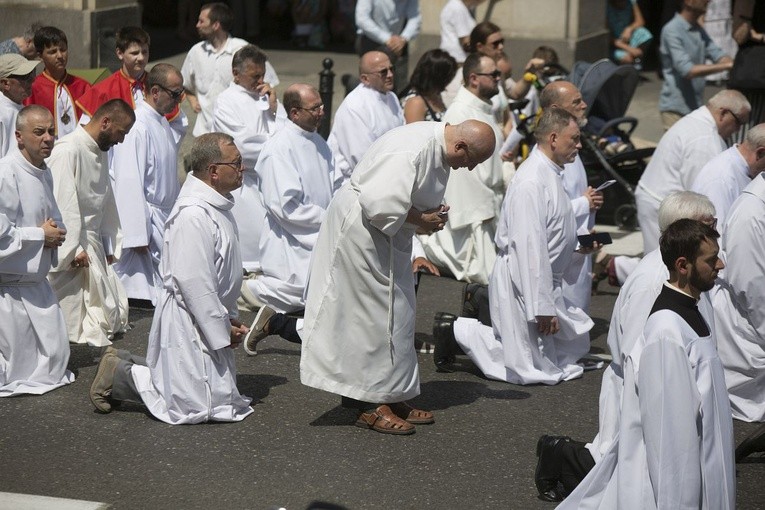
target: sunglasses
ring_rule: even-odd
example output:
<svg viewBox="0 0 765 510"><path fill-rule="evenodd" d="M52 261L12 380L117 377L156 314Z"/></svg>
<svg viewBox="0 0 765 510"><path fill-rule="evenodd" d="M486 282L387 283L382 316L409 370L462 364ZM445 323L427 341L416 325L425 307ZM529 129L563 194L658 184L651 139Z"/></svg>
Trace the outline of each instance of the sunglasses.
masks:
<svg viewBox="0 0 765 510"><path fill-rule="evenodd" d="M158 84L156 85L169 94L172 99L177 101L177 100L181 98L184 92L184 90L182 89L174 91L168 88Z"/></svg>
<svg viewBox="0 0 765 510"><path fill-rule="evenodd" d="M376 72L370 73L373 74L377 74L382 78L386 78L388 74L389 74L393 75L395 70L395 66L392 65L389 67Z"/></svg>
<svg viewBox="0 0 765 510"><path fill-rule="evenodd" d="M502 73L498 70L496 70L490 73L472 73L479 76L489 76L496 80L500 78Z"/></svg>
<svg viewBox="0 0 765 510"><path fill-rule="evenodd" d="M497 40L490 43L492 47L496 49L499 48L500 45L504 45L504 43L505 41L504 38Z"/></svg>

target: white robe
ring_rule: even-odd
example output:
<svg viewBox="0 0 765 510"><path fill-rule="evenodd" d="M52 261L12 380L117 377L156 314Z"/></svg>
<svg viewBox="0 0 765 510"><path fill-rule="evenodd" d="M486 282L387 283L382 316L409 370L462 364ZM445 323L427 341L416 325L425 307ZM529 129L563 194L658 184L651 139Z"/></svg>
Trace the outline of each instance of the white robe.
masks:
<svg viewBox="0 0 765 510"><path fill-rule="evenodd" d="M0 158L5 157L11 149L17 147L15 135L15 125L18 112L24 107L14 102L0 92Z"/></svg>
<svg viewBox="0 0 765 510"><path fill-rule="evenodd" d="M589 351L589 331L594 323L581 309L571 306L563 295L561 287L563 274L577 245L576 224L570 201L561 184L561 168L544 155L537 146L522 165L509 188L503 204L496 239L499 251L489 283L489 295L492 326L486 326L474 319L459 318L454 325L455 338L464 351L482 371L486 377L516 384L553 384L582 376L583 368L575 363ZM561 330L553 335L539 335L536 316L557 316Z"/></svg>
<svg viewBox="0 0 765 510"><path fill-rule="evenodd" d="M300 332L302 338L301 381L305 385L371 403L393 403L410 399L420 393L417 357L414 347L415 305L414 280L411 263L412 240L415 226L405 222L410 207L423 211L439 206L450 171L445 159L444 124L435 122L417 122L398 128L384 135L371 147L347 184L337 192L327 211L313 254L306 300L305 321Z"/></svg>
<svg viewBox="0 0 765 510"><path fill-rule="evenodd" d="M704 195L708 197L715 207L718 231L722 234L731 207L734 202L752 180L749 174L750 170L737 145L733 146L719 154L704 165L693 184L691 190Z"/></svg>
<svg viewBox="0 0 765 510"><path fill-rule="evenodd" d="M287 114L281 103L277 103L277 114L275 120L268 111L257 109L256 98L240 85L231 83L229 87L218 96L215 104L212 122L212 131L225 133L231 135L242 156L245 167L242 186L232 192L235 204L232 210L239 229L243 266L247 271L255 272L260 270L260 252L259 245L264 223L265 211L258 187L258 178L255 171L255 165L265 142L287 122Z"/></svg>
<svg viewBox="0 0 765 510"><path fill-rule="evenodd" d="M749 185L731 208L722 242L726 257L726 267L718 279L719 288L713 294L719 353L725 369L725 375L733 416L744 421L765 421L765 306L765 263L763 257L765 247L765 174L759 174Z"/></svg>
<svg viewBox="0 0 765 510"><path fill-rule="evenodd" d="M691 190L696 177L706 163L726 149L725 141L719 136L714 119L707 106L702 106L681 119L662 136L652 157L640 179L635 194L639 222L644 243L644 254L658 248L659 233L658 223L658 211L661 201L672 192Z"/></svg>
<svg viewBox="0 0 765 510"><path fill-rule="evenodd" d="M562 186L569 197L576 221L578 235L587 235L594 226L596 216L591 213L589 202L587 198L582 195L588 188L587 174L578 154L574 162L566 165L562 174ZM564 273L562 289L564 297L573 305L589 313L590 302L592 290L592 255L574 252L568 267Z"/></svg>
<svg viewBox="0 0 765 510"><path fill-rule="evenodd" d="M125 331L128 323L128 305L125 291L111 265L106 262L106 255L113 255L119 224L119 219L109 177L106 153L101 151L96 142L80 125L74 132L59 139L47 163L51 170L55 196L67 229L67 241L58 249L58 263L47 276L58 298L67 323L70 342L101 346L110 345L114 334ZM84 251L89 256L90 266L73 268L71 264L77 254Z"/></svg>
<svg viewBox="0 0 765 510"><path fill-rule="evenodd" d="M471 171L459 172L451 176L443 201L450 206L449 219L443 230L428 236L420 236L427 258L438 267L445 268L458 280L487 284L496 255L496 248L494 240L499 212L504 194L504 186L502 176L502 163L499 151L502 141L501 131L496 127L491 111L491 104L482 100L462 86L454 101L443 116L443 121L450 124L457 124L470 119L480 120L492 126L496 140L495 151L492 157L477 166Z"/></svg>
<svg viewBox="0 0 765 510"><path fill-rule="evenodd" d="M306 131L290 121L286 126L265 144L256 168L260 183L260 190L266 212L264 230L260 240L261 268L262 274L253 279L247 280L246 284L257 299L280 312L291 312L305 308L304 291L306 286L311 255L317 239L320 227L333 194L333 171L334 167L331 150L319 133Z"/></svg>
<svg viewBox="0 0 765 510"><path fill-rule="evenodd" d="M337 189L349 180L352 172L374 141L393 128L404 125L403 111L395 94L391 92L383 94L360 83L353 91L346 96L335 113L331 132L327 141L335 157L335 185Z"/></svg>
<svg viewBox="0 0 765 510"><path fill-rule="evenodd" d="M236 300L241 287L242 275L236 225L230 210L234 203L190 173L177 202L168 218L161 265L162 286L150 333L146 358L147 366L132 365L131 376L144 403L155 418L171 424L189 424L210 421L240 421L253 412L250 398L240 395L236 385L235 351L230 348L231 318L237 318Z"/></svg>
<svg viewBox="0 0 765 510"><path fill-rule="evenodd" d="M157 290L160 284L159 267L165 222L179 193L180 185L177 174L177 146L168 121L145 102L141 102L135 107L136 121L124 141L113 148L114 157L112 163L114 192L121 226L121 252L114 268L119 276L129 298L149 300L156 304ZM149 253L140 253L130 248L149 246Z"/></svg>
<svg viewBox="0 0 765 510"><path fill-rule="evenodd" d="M67 368L70 353L65 322L55 295L46 278L49 268L56 263L56 250L44 248L44 232L40 226L49 218L55 219L60 228L65 228L53 195L51 176L47 168L40 169L29 163L18 150L14 149L0 161L0 318L0 397L22 394L42 394L74 381L74 376Z"/></svg>
<svg viewBox="0 0 765 510"><path fill-rule="evenodd" d="M563 509L643 510L650 509L697 509L722 510L735 508L735 473L733 431L722 366L717 353L713 326L711 336L701 337L675 312L664 309L654 313L649 317L643 333L629 353L625 353L624 382L618 436L602 459L558 508Z"/></svg>

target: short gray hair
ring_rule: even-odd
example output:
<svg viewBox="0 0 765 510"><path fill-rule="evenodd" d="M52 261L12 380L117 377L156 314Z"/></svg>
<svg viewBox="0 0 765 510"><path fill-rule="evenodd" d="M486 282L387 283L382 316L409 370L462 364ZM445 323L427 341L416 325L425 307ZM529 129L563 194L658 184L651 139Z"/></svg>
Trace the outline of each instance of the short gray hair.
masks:
<svg viewBox="0 0 765 510"><path fill-rule="evenodd" d="M660 232L664 232L668 226L680 219L691 219L701 221L706 219L715 217L716 211L712 202L704 195L690 191L680 191L669 194L661 203L658 213L658 222Z"/></svg>
<svg viewBox="0 0 765 510"><path fill-rule="evenodd" d="M726 89L717 93L708 100L707 105L710 110L725 109L732 111L736 115L740 115L749 114L751 111L751 105L744 95L739 91L730 89Z"/></svg>
<svg viewBox="0 0 765 510"><path fill-rule="evenodd" d="M558 108L551 108L543 111L538 123L534 131L534 135L537 143L541 143L547 136L553 132L559 132L564 129L572 122L578 126L576 117L564 109Z"/></svg>
<svg viewBox="0 0 765 510"><path fill-rule="evenodd" d="M23 130L26 126L27 122L27 118L32 115L36 115L50 116L52 119L52 115L48 109L40 105L33 104L26 106L20 110L17 116L15 124L15 129L19 131Z"/></svg>
<svg viewBox="0 0 765 510"><path fill-rule="evenodd" d="M756 125L749 129L745 137L745 143L753 150L754 150L760 147L765 147L765 122L760 124Z"/></svg>
<svg viewBox="0 0 765 510"><path fill-rule="evenodd" d="M220 147L221 143L227 143L234 144L234 139L230 135L218 132L203 134L195 139L189 155L189 168L196 174L202 174L206 172L210 164L220 160L222 156Z"/></svg>

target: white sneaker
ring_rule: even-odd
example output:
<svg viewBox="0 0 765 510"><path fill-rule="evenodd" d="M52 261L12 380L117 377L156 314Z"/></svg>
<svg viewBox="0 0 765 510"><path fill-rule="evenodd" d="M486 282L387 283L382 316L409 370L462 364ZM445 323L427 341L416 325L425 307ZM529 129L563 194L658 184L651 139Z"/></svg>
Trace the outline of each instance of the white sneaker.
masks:
<svg viewBox="0 0 765 510"><path fill-rule="evenodd" d="M266 305L260 308L243 342L243 347L245 351L249 356L253 356L257 355L256 347L258 343L270 334L264 330L270 319L278 312Z"/></svg>

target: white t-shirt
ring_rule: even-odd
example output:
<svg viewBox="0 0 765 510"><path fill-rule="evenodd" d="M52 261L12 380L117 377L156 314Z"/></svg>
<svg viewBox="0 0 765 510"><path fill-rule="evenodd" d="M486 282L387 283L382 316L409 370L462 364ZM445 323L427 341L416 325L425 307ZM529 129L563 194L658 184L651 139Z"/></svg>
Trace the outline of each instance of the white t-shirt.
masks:
<svg viewBox="0 0 765 510"><path fill-rule="evenodd" d="M476 25L474 18L462 0L450 0L443 8L440 15L441 39L440 48L448 53L455 58L458 63L463 63L467 55L459 41L460 38L469 36L471 32Z"/></svg>

